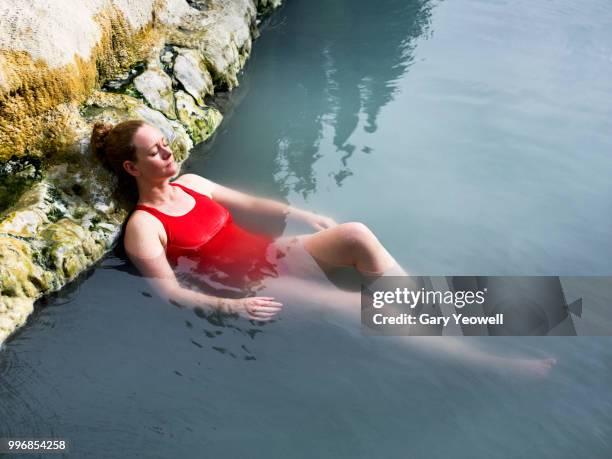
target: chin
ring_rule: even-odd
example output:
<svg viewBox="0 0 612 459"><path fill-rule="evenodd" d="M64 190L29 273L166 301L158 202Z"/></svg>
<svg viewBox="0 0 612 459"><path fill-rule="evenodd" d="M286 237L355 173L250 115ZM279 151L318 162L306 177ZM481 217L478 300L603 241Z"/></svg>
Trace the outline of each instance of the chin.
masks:
<svg viewBox="0 0 612 459"><path fill-rule="evenodd" d="M176 176L179 172L179 169L177 165L175 164L173 164L173 166L169 168L169 173L171 176L172 177Z"/></svg>

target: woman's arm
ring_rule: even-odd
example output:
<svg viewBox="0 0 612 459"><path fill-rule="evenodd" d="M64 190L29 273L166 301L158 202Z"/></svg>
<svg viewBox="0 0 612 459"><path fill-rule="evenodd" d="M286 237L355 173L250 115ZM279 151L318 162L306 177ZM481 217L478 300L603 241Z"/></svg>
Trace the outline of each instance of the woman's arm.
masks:
<svg viewBox="0 0 612 459"><path fill-rule="evenodd" d="M236 299L217 297L183 287L178 281L166 258L165 251L160 238L160 230L161 224L153 217L143 212L137 212L131 218L126 228L124 243L128 256L141 273L150 283L158 295L171 303L186 307L202 310L206 313L220 312L231 314L238 314L248 319L264 321L269 320L282 309L282 304L276 301L271 297L252 297Z"/></svg>
<svg viewBox="0 0 612 459"><path fill-rule="evenodd" d="M209 195L210 197L224 206L254 214L273 217L285 217L290 216L306 222L311 225L314 229L319 230L331 227L338 225L333 219L304 210L273 200L254 196L214 183L209 180L194 174L186 174L177 179L177 182L185 185L200 193Z"/></svg>

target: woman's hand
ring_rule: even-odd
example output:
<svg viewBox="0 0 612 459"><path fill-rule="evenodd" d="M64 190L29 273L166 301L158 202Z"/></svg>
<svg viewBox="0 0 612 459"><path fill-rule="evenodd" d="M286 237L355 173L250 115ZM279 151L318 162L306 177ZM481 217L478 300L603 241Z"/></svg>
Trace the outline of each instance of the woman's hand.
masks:
<svg viewBox="0 0 612 459"><path fill-rule="evenodd" d="M278 302L272 297L247 297L233 300L231 308L232 312L236 313L245 318L252 320L263 321L267 321L273 318L283 307L282 303Z"/></svg>
<svg viewBox="0 0 612 459"><path fill-rule="evenodd" d="M293 209L289 212L305 222L313 228L318 231L333 227L339 225L336 221L329 217L319 215L312 212L297 209Z"/></svg>

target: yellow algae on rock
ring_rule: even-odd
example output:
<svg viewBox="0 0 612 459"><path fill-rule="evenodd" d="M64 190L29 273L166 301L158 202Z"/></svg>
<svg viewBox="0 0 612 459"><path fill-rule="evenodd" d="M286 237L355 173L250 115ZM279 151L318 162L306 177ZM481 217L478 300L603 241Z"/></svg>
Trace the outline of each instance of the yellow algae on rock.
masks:
<svg viewBox="0 0 612 459"><path fill-rule="evenodd" d="M42 237L46 243L47 250L46 254L49 266L55 269L56 274L61 277L63 281L68 281L72 279L104 254L106 248L96 242L89 232L74 221L68 218L64 218L49 226L43 232Z"/></svg>
<svg viewBox="0 0 612 459"><path fill-rule="evenodd" d="M74 53L72 61L59 66L53 66L56 62L47 62L43 56L34 59L30 50L0 49L0 120L0 161L6 160L13 155L52 155L71 143L74 139L74 135L63 113L56 107L67 102L82 102L93 88L110 76L127 69L144 56L148 49L148 42L154 39L151 27L145 27L136 33L130 27L120 10L112 6L99 11L92 19L99 26L91 28L99 33L99 39L86 58Z"/></svg>
<svg viewBox="0 0 612 459"><path fill-rule="evenodd" d="M0 344L16 329L24 325L27 319L34 309L34 299L27 297L12 297L10 298L0 297Z"/></svg>
<svg viewBox="0 0 612 459"><path fill-rule="evenodd" d="M48 272L40 265L34 261L36 257L35 250L27 242L14 238L6 236L0 236L0 296L4 299L8 297L37 297L41 291L46 291L52 287L52 275Z"/></svg>
<svg viewBox="0 0 612 459"><path fill-rule="evenodd" d="M194 142L198 143L207 139L216 129L222 120L222 116L220 112L213 107L199 107L196 103L192 96L183 91L177 91L175 95L176 101L176 105L179 119L187 128L187 130Z"/></svg>
<svg viewBox="0 0 612 459"><path fill-rule="evenodd" d="M49 184L44 183L39 183L22 195L19 204L15 210L9 212L0 222L0 234L3 233L21 237L35 237L43 225L48 222L48 206L45 200L48 190Z"/></svg>

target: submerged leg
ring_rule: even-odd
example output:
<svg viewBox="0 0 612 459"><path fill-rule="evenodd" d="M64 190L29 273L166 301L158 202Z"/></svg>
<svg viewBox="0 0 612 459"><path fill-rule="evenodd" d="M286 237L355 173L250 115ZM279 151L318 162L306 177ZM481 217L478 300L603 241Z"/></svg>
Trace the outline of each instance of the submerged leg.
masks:
<svg viewBox="0 0 612 459"><path fill-rule="evenodd" d="M352 266L359 270L364 275L403 275L407 274L394 259L366 225L356 222L345 223L304 237L304 247L323 269L335 267Z"/></svg>
<svg viewBox="0 0 612 459"><path fill-rule="evenodd" d="M473 365L500 372L529 377L545 377L556 363L555 359L503 357L474 345L467 337L433 336L398 336L388 338L399 340L408 347L415 348L436 358L446 358L455 362ZM289 307L293 304L305 304L316 308L320 307L336 314L341 323L355 330L361 326L360 319L360 292L345 291L337 288L330 283L326 284L316 281L286 276L280 278L272 279L267 285L264 292L278 299Z"/></svg>
<svg viewBox="0 0 612 459"><path fill-rule="evenodd" d="M498 372L537 378L547 376L557 361L553 358L537 358L503 357L486 350L481 349L470 342L468 337L434 336L419 336L411 337L401 337L410 346L415 346L428 353L447 357L458 362L478 365Z"/></svg>

